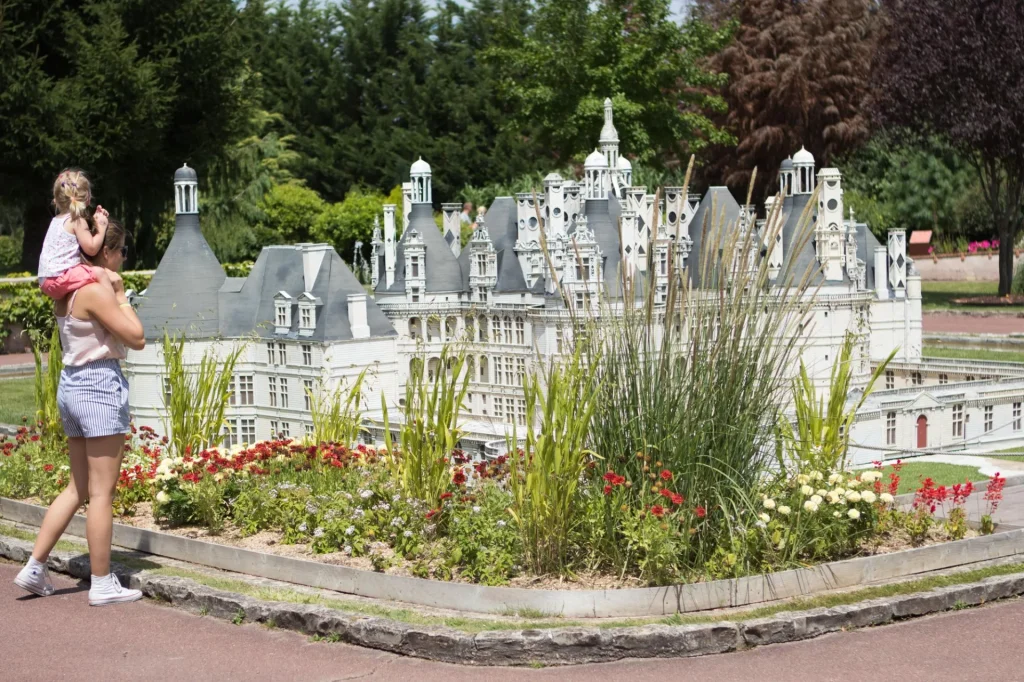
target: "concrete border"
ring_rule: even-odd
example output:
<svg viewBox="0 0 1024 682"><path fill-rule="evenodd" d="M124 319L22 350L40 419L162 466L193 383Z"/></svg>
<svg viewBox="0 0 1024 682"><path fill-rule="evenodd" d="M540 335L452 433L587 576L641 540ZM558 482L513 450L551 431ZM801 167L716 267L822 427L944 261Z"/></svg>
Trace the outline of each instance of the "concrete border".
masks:
<svg viewBox="0 0 1024 682"><path fill-rule="evenodd" d="M205 566L359 596L451 610L493 614L527 610L567 618L600 618L661 616L759 604L960 566L1024 553L1024 529L875 556L861 557L812 567L743 578L658 587L609 590L538 590L455 583L392 575L269 554L114 523L113 545ZM46 508L0 497L0 518L36 527L40 526ZM68 528L69 534L85 537L85 518L76 514Z"/></svg>
<svg viewBox="0 0 1024 682"><path fill-rule="evenodd" d="M622 627L567 627L547 629L497 630L471 634L450 628L411 625L384 618L360 616L325 607L284 602L263 601L243 595L210 588L189 579L125 571L115 564L114 568L125 583L150 597L193 612L226 620L271 624L276 627L414 657L459 664L481 666L546 664L559 665L604 662L628 658L687 657L726 653L763 645L797 641L839 631L885 624L907 618L985 603L1024 594L1024 573L995 576L976 582L830 608L785 612L761 619L736 622L726 620L695 625L646 624ZM48 563L53 570L85 580L90 576L88 557L54 551ZM31 543L0 536L0 557L25 562L33 549Z"/></svg>

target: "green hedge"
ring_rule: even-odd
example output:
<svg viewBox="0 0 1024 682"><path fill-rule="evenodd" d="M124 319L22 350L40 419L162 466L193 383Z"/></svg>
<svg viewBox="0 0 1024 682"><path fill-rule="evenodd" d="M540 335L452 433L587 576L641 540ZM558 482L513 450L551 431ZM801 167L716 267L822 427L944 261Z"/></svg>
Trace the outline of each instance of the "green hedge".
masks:
<svg viewBox="0 0 1024 682"><path fill-rule="evenodd" d="M0 283L0 343L8 336L14 327L20 327L27 331L34 344L38 344L41 350L48 350L50 336L52 332L54 321L52 301L42 293L36 281L13 283ZM126 288L138 292L148 288L151 275L126 272L122 274ZM251 262L235 264L224 264L228 277L242 277L248 274L252 266ZM30 273L15 273L9 277L30 276Z"/></svg>

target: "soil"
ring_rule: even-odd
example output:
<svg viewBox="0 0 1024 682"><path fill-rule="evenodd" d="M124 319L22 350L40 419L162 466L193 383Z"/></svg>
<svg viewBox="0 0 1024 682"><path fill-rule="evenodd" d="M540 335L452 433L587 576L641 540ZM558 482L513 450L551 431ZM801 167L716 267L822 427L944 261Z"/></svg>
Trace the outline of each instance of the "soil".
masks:
<svg viewBox="0 0 1024 682"><path fill-rule="evenodd" d="M1011 294L1006 296L990 295L983 295L959 298L951 300L954 304L969 306L973 305L982 306L1004 306L1008 307L1019 306L1024 306L1024 294Z"/></svg>
<svg viewBox="0 0 1024 682"><path fill-rule="evenodd" d="M228 521L220 532L213 532L201 526L172 526L158 521L153 517L151 503L141 503L136 506L134 515L114 518L116 522L134 527L271 554L370 571L374 569L369 557L353 557L341 552L315 554L308 544L283 544L283 532L264 531L246 537L240 530ZM648 583L632 577L592 572L582 572L569 577L550 575L521 575L510 580L506 586L527 589L592 590L604 590L648 587ZM862 543L857 554L846 558L886 554L915 547L905 530L897 530ZM385 570L385 574L412 577L411 563L396 557L386 543L376 543L377 553L389 558L394 563ZM938 524L931 528L925 542L917 546L928 546L950 541ZM969 529L964 539L978 536L977 530ZM454 574L451 582L471 582ZM41 505L41 500L31 498L22 501ZM696 578L690 582L701 582Z"/></svg>

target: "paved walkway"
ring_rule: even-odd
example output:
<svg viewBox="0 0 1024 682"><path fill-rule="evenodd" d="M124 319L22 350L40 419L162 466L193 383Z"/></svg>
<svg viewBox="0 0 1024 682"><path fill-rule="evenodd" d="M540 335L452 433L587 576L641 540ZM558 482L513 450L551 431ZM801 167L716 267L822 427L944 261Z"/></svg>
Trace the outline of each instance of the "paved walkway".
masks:
<svg viewBox="0 0 1024 682"><path fill-rule="evenodd" d="M935 312L937 313L923 313L923 333L934 333L994 334L1024 334L1024 317L1018 317L1014 315L1001 315L979 316Z"/></svg>
<svg viewBox="0 0 1024 682"><path fill-rule="evenodd" d="M57 594L46 599L27 595L11 583L19 567L4 561L0 565L0 675L6 682L95 679L113 682L124 680L194 681L269 680L333 681L358 679L457 682L464 680L554 680L568 682L697 680L759 682L802 680L841 681L869 677L915 682L1023 679L1024 651L1019 645L1019 634L1024 628L1024 599L882 627L835 634L804 642L766 647L738 653L691 659L656 659L540 670L462 667L413 659L342 644L314 643L296 633L270 630L258 625L238 626L148 602L91 609L87 604L86 586L64 576L54 575Z"/></svg>
<svg viewBox="0 0 1024 682"><path fill-rule="evenodd" d="M7 366L16 366L25 365L34 366L34 357L32 353L18 353L16 354L0 354L0 367Z"/></svg>

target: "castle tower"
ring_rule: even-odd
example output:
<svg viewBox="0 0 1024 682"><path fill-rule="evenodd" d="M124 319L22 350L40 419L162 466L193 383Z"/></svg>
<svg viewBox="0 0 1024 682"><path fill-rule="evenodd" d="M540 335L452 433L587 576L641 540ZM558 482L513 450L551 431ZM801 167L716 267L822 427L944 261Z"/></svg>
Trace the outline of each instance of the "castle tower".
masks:
<svg viewBox="0 0 1024 682"><path fill-rule="evenodd" d="M815 228L815 245L818 262L822 264L825 281L841 281L843 277L843 270L846 263L846 233L843 212L841 175L837 168L823 168L818 174L818 178L822 183L819 200L818 213Z"/></svg>
<svg viewBox="0 0 1024 682"><path fill-rule="evenodd" d="M800 150L793 156L792 160L795 176L796 183L794 189L793 194L810 194L814 191L815 181L814 171L815 161L813 155L802 146Z"/></svg>
<svg viewBox="0 0 1024 682"><path fill-rule="evenodd" d="M606 199L609 189L609 167L606 158L602 153L595 149L587 158L584 165L585 183L585 199Z"/></svg>

